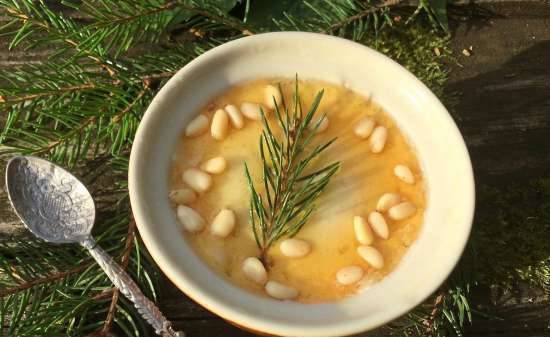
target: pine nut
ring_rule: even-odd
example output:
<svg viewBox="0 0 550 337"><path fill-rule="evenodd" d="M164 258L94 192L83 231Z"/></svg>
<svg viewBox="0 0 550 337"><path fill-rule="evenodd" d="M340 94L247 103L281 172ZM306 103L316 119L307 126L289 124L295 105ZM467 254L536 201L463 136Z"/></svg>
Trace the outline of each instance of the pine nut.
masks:
<svg viewBox="0 0 550 337"><path fill-rule="evenodd" d="M193 168L191 168L184 171L182 177L183 182L184 182L194 190L199 193L205 192L211 187L212 183L212 179L210 175L200 170Z"/></svg>
<svg viewBox="0 0 550 337"><path fill-rule="evenodd" d="M190 121L185 130L185 135L188 137L195 137L201 135L207 130L208 126L208 119L205 115L201 114Z"/></svg>
<svg viewBox="0 0 550 337"><path fill-rule="evenodd" d="M213 174L219 174L225 171L227 164L226 160L223 157L219 156L220 157L215 157L208 160L201 165L201 169L208 173Z"/></svg>
<svg viewBox="0 0 550 337"><path fill-rule="evenodd" d="M384 260L382 255L376 248L369 246L361 246L357 247L357 253L372 267L376 269L380 269L383 268L384 264Z"/></svg>
<svg viewBox="0 0 550 337"><path fill-rule="evenodd" d="M275 281L268 281L265 286L265 290L268 295L276 299L283 300L288 300L296 298L299 294L298 290L294 288L280 283Z"/></svg>
<svg viewBox="0 0 550 337"><path fill-rule="evenodd" d="M373 130L375 126L375 121L370 117L364 117L359 121L355 127L354 132L358 137L365 139L369 137L373 131Z"/></svg>
<svg viewBox="0 0 550 337"><path fill-rule="evenodd" d="M329 125L329 121L327 116L323 116L319 119L315 120L309 123L308 128L311 132L312 131L314 130L316 125L319 123L319 125L316 131L316 133L321 133L325 131L328 127Z"/></svg>
<svg viewBox="0 0 550 337"><path fill-rule="evenodd" d="M263 111L266 117L269 115L268 110L260 104L247 102L245 102L241 104L241 111L244 116L249 119L258 121L261 120L261 116L260 109Z"/></svg>
<svg viewBox="0 0 550 337"><path fill-rule="evenodd" d="M373 131L369 140L370 149L372 153L380 153L384 148L387 138L387 129L383 126L377 126Z"/></svg>
<svg viewBox="0 0 550 337"><path fill-rule="evenodd" d="M173 202L177 204L188 204L194 202L196 199L196 193L192 190L188 188L180 188L182 189L178 189L170 191L169 195L169 199Z"/></svg>
<svg viewBox="0 0 550 337"><path fill-rule="evenodd" d="M416 208L412 203L408 202L404 202L392 207L388 210L388 216L393 220L402 220L411 216L416 212Z"/></svg>
<svg viewBox="0 0 550 337"><path fill-rule="evenodd" d="M356 238L359 243L367 245L372 244L374 237L372 231L365 218L361 216L354 216L353 221L354 229Z"/></svg>
<svg viewBox="0 0 550 337"><path fill-rule="evenodd" d="M285 240L281 242L279 247L282 254L288 257L300 258L306 256L311 250L310 244L306 241L294 238L290 238Z"/></svg>
<svg viewBox="0 0 550 337"><path fill-rule="evenodd" d="M217 215L212 222L210 230L213 235L223 238L227 237L234 229L236 220L235 215L233 211L229 209L222 209Z"/></svg>
<svg viewBox="0 0 550 337"><path fill-rule="evenodd" d="M215 113L212 119L211 128L211 134L214 139L219 140L224 140L227 135L229 127L229 118L226 111L222 109L218 109Z"/></svg>
<svg viewBox="0 0 550 337"><path fill-rule="evenodd" d="M364 273L363 269L362 268L358 266L352 265L353 266L348 266L341 269L337 272L336 276L337 282L343 285L349 285L353 284L357 282L363 277Z"/></svg>
<svg viewBox="0 0 550 337"><path fill-rule="evenodd" d="M395 176L404 182L408 184L414 184L415 182L415 178L410 168L404 165L396 165L393 171Z"/></svg>
<svg viewBox="0 0 550 337"><path fill-rule="evenodd" d="M183 205L178 205L177 210L177 215L178 219L187 231L194 233L201 231L204 227L204 220L199 213L198 213L193 209L187 206Z"/></svg>
<svg viewBox="0 0 550 337"><path fill-rule="evenodd" d="M389 231L388 226L382 214L378 212L374 211L369 214L368 218L368 222L369 222L374 232L380 237L386 240L389 236Z"/></svg>
<svg viewBox="0 0 550 337"><path fill-rule="evenodd" d="M277 106L281 107L282 96L280 91L278 87L273 85L267 85L264 90L264 102L266 106L270 109L274 110L275 108L275 101L277 105Z"/></svg>
<svg viewBox="0 0 550 337"><path fill-rule="evenodd" d="M229 117L229 119L231 123L234 128L239 129L243 128L244 124L244 120L242 115L238 108L234 105L226 105L225 107L225 111L226 111Z"/></svg>
<svg viewBox="0 0 550 337"><path fill-rule="evenodd" d="M396 205L401 201L401 197L399 194L393 193L384 193L379 199L377 203L376 210L380 212L385 212L390 208Z"/></svg>
<svg viewBox="0 0 550 337"><path fill-rule="evenodd" d="M262 285L267 281L267 272L261 261L255 257L248 257L243 261L242 270L245 275L249 280Z"/></svg>

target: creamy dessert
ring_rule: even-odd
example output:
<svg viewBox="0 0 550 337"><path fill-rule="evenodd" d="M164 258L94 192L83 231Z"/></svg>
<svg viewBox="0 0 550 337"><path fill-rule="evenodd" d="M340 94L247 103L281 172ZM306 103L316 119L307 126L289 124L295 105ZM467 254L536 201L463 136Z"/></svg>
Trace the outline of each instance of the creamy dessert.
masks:
<svg viewBox="0 0 550 337"><path fill-rule="evenodd" d="M353 294L380 280L396 267L421 228L425 206L425 192L419 164L413 149L390 116L371 100L343 87L319 81L298 81L298 114L294 115L295 79L259 79L230 88L203 107L186 127L177 145L170 169L169 196L182 227L182 233L202 260L221 276L238 286L272 298L310 303L336 300ZM263 132L274 137L284 149L285 139L292 145L297 132L292 123L295 115L305 127L296 141L311 141L296 158L302 160L319 145L328 145L307 164L295 189L289 190L288 197L300 192L304 198L290 211L285 208L284 194L277 200L277 176L281 174L276 156L268 147L269 138L261 138ZM304 121L318 94L323 89L323 95L309 123ZM281 189L289 188L298 162L286 174ZM254 199L267 209L264 220L254 208ZM287 234L275 235L268 227L277 225ZM290 218L293 209L296 214L288 224L281 219ZM281 168L288 163L284 158ZM245 173L245 162L250 178ZM316 193L307 193L307 188Z"/></svg>

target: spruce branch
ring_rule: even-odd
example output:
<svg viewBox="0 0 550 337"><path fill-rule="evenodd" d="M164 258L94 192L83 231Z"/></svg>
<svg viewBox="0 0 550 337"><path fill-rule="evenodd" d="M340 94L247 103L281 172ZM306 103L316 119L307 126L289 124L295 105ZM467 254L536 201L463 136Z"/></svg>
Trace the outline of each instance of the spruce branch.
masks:
<svg viewBox="0 0 550 337"><path fill-rule="evenodd" d="M379 11L386 10L391 7L395 6L401 3L402 0L386 0L378 4L374 5L370 7L364 9L353 15L346 17L342 20L338 22L331 24L328 28L320 30L320 33L328 34L332 34L352 24L357 21L362 20L368 16L374 13Z"/></svg>
<svg viewBox="0 0 550 337"><path fill-rule="evenodd" d="M69 68L76 73L74 78L66 77L61 80L66 82L62 87L55 73L56 67L53 63L51 72L38 71L32 68L19 70L6 77L14 87L0 89L4 102L0 104L8 109L8 120L1 135L1 139L7 147L2 152L22 151L29 154L51 154L57 162L68 163L72 166L92 153L97 156L102 152L108 151L114 154L119 153L130 145L144 106L150 94L150 80L142 80L135 82L129 78L112 83L112 78L102 78L79 67ZM35 87L20 89L19 84L27 81L34 78ZM65 106L67 99L78 98L72 106ZM24 128L41 129L31 136ZM59 108L67 111L62 117L56 112ZM94 83L89 79L96 77ZM132 81L130 88L127 81ZM85 84L75 84L80 82Z"/></svg>
<svg viewBox="0 0 550 337"><path fill-rule="evenodd" d="M8 335L27 336L32 337L41 335L48 336L74 335L75 331L91 331L90 319L94 320L103 312L107 318L108 312L100 308L108 308L107 295L112 296L112 284L89 257L81 253L75 254L81 250L74 246L53 246L31 239L25 241L7 240L0 243L0 283L2 287L11 289L0 297L0 315L11 314ZM136 242L134 225L126 225L125 219L128 215L120 212L108 222L98 224L99 230L98 241L112 254L120 249L122 258L135 280L142 284L143 291L151 296L151 291L143 277L151 272L141 264L136 258L136 251L139 247L132 247ZM118 302L117 309L125 310L124 314L112 313L118 318L110 324L139 325L140 315L133 311L131 304ZM14 272L20 276L15 279L8 277ZM122 230L126 232L124 240L120 240ZM31 278L38 273L43 276L37 278ZM66 265L57 262L60 258ZM75 264L79 267L67 267ZM23 303L32 298L32 302ZM84 262L78 261L84 257ZM129 330L129 335L135 334Z"/></svg>
<svg viewBox="0 0 550 337"><path fill-rule="evenodd" d="M245 36L253 35L254 33L253 29L241 21L228 16L221 12L215 7L211 6L206 6L202 8L198 6L190 6L179 0L179 3L181 7L194 13L204 17L210 20L210 21L220 23L225 26L239 32Z"/></svg>
<svg viewBox="0 0 550 337"><path fill-rule="evenodd" d="M40 155L49 152L59 146L70 141L74 136L82 134L87 127L96 121L96 117L93 116L86 119L76 127L71 129L70 131L56 139L50 142L45 146L35 150L30 153L36 155Z"/></svg>
<svg viewBox="0 0 550 337"><path fill-rule="evenodd" d="M112 288L103 290L96 294L92 296L92 300L100 300L110 298L112 298L112 296L114 292L117 288L113 287Z"/></svg>
<svg viewBox="0 0 550 337"><path fill-rule="evenodd" d="M83 264L77 267L63 271L57 272L46 276L28 280L25 280L24 278L17 274L17 270L13 269L10 269L10 274L19 284L15 286L7 288L0 289L0 298L3 298L9 295L15 294L36 286L51 283L63 279L67 277L81 272L93 265L93 262L89 261L91 262Z"/></svg>
<svg viewBox="0 0 550 337"><path fill-rule="evenodd" d="M83 91L87 89L92 89L96 86L92 83L83 83L85 84L64 87L60 87L53 89L33 94L29 94L20 96L15 96L13 97L0 95L0 104L8 105L17 103L21 102L30 101L40 98L45 97L71 92L78 91Z"/></svg>
<svg viewBox="0 0 550 337"><path fill-rule="evenodd" d="M121 111L111 118L111 123L116 124L118 124L125 115L132 111L136 105L140 102L149 89L149 83L148 81L144 81L144 88L140 91L132 102L125 107Z"/></svg>
<svg viewBox="0 0 550 337"><path fill-rule="evenodd" d="M334 162L316 170L312 171L311 165L336 139L332 139L315 146L310 146L322 119L310 126L312 122L323 95L323 90L317 94L306 114L302 113L301 104L298 88L298 79L296 78L293 109L288 108L283 99L281 108L274 99L276 116L281 136L276 135L262 109L261 113L263 128L259 143L259 151L262 167L262 185L264 189L264 196L259 192L255 186L249 169L245 162L245 174L250 192L250 216L252 228L257 245L260 250L259 257L266 267L269 266L267 259L267 253L272 244L283 236L295 236L305 224L315 209L315 201L324 190L332 177L339 170L340 162Z"/></svg>
<svg viewBox="0 0 550 337"><path fill-rule="evenodd" d="M58 54L62 54L71 48L74 48L74 55L78 56L83 55L93 61L104 69L112 76L117 72L113 62L103 58L105 51L99 44L95 44L93 50L84 50L80 47L81 43L77 42L77 38L87 41L90 37L90 32L79 29L77 24L73 20L51 10L42 1L36 2L32 0L1 0L0 4L5 10L7 14L16 20L12 23L19 25L19 29L14 32L14 36L10 45L10 49L14 48L24 41L32 36L36 36L41 31L47 34L48 38L37 39L32 42L35 46L41 43L48 42L48 43L63 42L67 45L58 51Z"/></svg>
<svg viewBox="0 0 550 337"><path fill-rule="evenodd" d="M228 8L221 9L205 1L179 0L166 2L160 1L149 1L137 2L128 0L112 1L64 1L64 5L86 16L90 24L78 25L75 21L49 9L47 5L41 2L31 5L33 0L22 0L25 5L21 7L17 0L2 0L0 4L4 5L9 16L13 17L20 28L14 32L14 37L10 47L13 48L41 31L46 32L55 37L53 41L63 42L74 49L73 57L85 56L94 61L112 75L121 70L120 65L115 61L119 56L140 43L158 43L163 36L167 36L174 27L194 21L204 27L203 23L192 18L196 16L204 18L210 26L208 30L218 29L227 30L244 35L251 35L253 30L241 21L227 14ZM63 48L59 53L69 52L71 48ZM33 42L41 43L39 39ZM52 43L50 37L47 42Z"/></svg>
<svg viewBox="0 0 550 337"><path fill-rule="evenodd" d="M124 13L119 16L115 9L111 6L105 6L106 2L100 3L93 3L88 1L81 4L82 5L74 4L70 5L75 9L83 11L86 13L91 13L90 17L94 17L97 19L104 19L102 20L97 20L92 26L97 28L106 26L107 25L116 25L140 19L166 11L172 10L178 6L178 1L172 1L156 6L144 6L141 12L133 13ZM125 3L124 1L117 1L119 8L125 7L125 9L130 9L129 3ZM98 7L98 5L105 5L102 7ZM67 1L66 4L70 4ZM108 15L113 14L115 15Z"/></svg>
<svg viewBox="0 0 550 337"><path fill-rule="evenodd" d="M66 1L65 5L88 16L92 20L90 24L81 26L79 30L89 36L77 46L81 50L94 51L95 46L102 45L105 53L110 53L115 58L141 42L155 43L165 34L172 23L178 17L178 12L174 10L178 4L177 0L165 3L161 1L149 1L139 2L122 0L120 1L106 1L96 2L92 1L72 2Z"/></svg>
<svg viewBox="0 0 550 337"><path fill-rule="evenodd" d="M356 41L360 41L370 34L376 35L383 27L392 25L392 20L389 14L389 8L395 5L396 0L386 0L378 5L371 5L371 1L349 0L343 0L337 4L329 0L322 0L317 2L303 1L308 12L303 18L299 18L290 13L285 13L284 19L275 19L274 22L280 29L289 30L302 30L336 35L350 38Z"/></svg>
<svg viewBox="0 0 550 337"><path fill-rule="evenodd" d="M175 73L177 71L164 71L166 72L154 73L156 74L145 75L141 77L143 81L149 81L161 79L166 79L172 77Z"/></svg>

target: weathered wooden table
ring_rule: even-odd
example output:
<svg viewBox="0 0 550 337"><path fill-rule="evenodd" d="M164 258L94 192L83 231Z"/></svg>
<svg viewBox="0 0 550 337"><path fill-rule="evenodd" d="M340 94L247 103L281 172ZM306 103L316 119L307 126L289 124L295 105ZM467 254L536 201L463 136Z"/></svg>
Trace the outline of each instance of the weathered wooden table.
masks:
<svg viewBox="0 0 550 337"><path fill-rule="evenodd" d="M510 2L460 6L451 10L454 19L452 44L459 64L452 64L451 78L447 86L448 93L457 92L461 94L453 115L465 138L471 154L478 186L501 186L514 182L528 181L538 177L550 177L550 3L526 1L520 3ZM512 337L537 337L550 336L550 296L541 289L519 282L513 291L503 295L481 285L474 290L473 308L490 314L486 316L474 314L474 323L466 328L466 336L473 337L507 336ZM237 329L194 303L173 286L168 280L164 280L161 292L161 308L178 328L185 331L189 337L210 336L255 336L250 333ZM42 56L7 53L4 47L0 55L0 68L38 59ZM7 208L5 197L0 196L0 232L10 231L15 220ZM477 208L477 215L492 212L479 202ZM469 57L462 54L462 50L473 46ZM365 336L380 335L375 332L360 335ZM517 207L530 207L533 205L517 205Z"/></svg>

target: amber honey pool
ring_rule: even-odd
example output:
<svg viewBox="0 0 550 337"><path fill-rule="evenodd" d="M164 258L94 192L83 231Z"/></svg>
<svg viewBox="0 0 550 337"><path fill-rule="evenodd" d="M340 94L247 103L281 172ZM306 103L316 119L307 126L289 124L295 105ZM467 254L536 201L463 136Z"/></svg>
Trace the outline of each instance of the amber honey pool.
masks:
<svg viewBox="0 0 550 337"><path fill-rule="evenodd" d="M244 172L244 162L248 165L255 185L261 190L262 180L259 141L262 125L252 108L261 105L268 114L274 95L281 94L286 102L292 102L295 79L261 79L230 88L201 109L179 139L172 160L169 178L170 199L182 225L182 233L202 260L221 276L236 285L263 296L309 303L334 301L361 291L391 273L416 238L422 225L425 202L425 193L421 170L414 150L387 113L372 101L343 87L319 81L299 81L300 105L308 107L318 92L324 88L324 95L316 112L316 118L326 117L314 136L320 141L337 137L336 141L320 156L318 162L339 161L340 167L316 202L316 208L307 222L290 242L285 236L273 244L267 252L268 259L258 264L259 249L252 231L249 211L250 194ZM272 111L267 118L273 126L278 122Z"/></svg>

